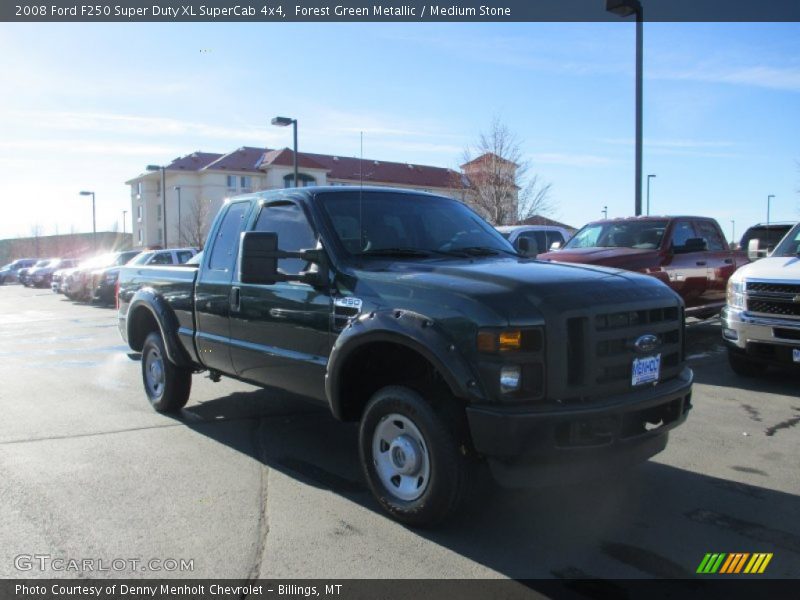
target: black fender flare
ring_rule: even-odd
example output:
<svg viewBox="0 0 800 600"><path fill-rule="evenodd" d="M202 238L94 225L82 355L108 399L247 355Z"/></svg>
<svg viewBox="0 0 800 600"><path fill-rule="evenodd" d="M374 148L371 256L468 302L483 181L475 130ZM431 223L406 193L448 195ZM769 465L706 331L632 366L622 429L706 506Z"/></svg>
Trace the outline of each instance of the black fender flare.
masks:
<svg viewBox="0 0 800 600"><path fill-rule="evenodd" d="M136 340L140 338L144 341L144 336L137 335L135 329L140 311L147 311L157 324L164 343L168 360L179 367L194 368L191 358L181 344L178 335L179 324L176 315L167 302L153 288L143 287L134 294L127 311L127 338L132 349L137 350L134 346Z"/></svg>
<svg viewBox="0 0 800 600"><path fill-rule="evenodd" d="M388 310L365 314L351 321L336 340L329 358L325 378L325 391L333 415L340 420L344 419L341 374L352 353L364 345L375 342L389 342L404 346L418 353L434 366L456 396L471 402L479 402L485 400L477 375L457 347L441 329L435 325L435 321L415 312L402 310Z"/></svg>

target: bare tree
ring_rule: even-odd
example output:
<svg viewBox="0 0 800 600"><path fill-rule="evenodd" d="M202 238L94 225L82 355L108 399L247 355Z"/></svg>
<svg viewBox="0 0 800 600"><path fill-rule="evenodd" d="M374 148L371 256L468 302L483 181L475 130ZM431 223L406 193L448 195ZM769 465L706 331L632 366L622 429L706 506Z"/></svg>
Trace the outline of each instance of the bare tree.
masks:
<svg viewBox="0 0 800 600"><path fill-rule="evenodd" d="M190 203L188 217L183 219L181 225L179 235L179 243L194 247L201 249L203 248L209 222L210 210L210 204L206 201L199 197L195 197Z"/></svg>
<svg viewBox="0 0 800 600"><path fill-rule="evenodd" d="M477 144L463 152L463 176L460 183L468 189L464 199L494 225L508 225L537 214L543 214L552 210L550 199L551 184L541 182L536 174L528 179L529 163L523 156L518 138L496 116L492 121L488 132L481 133Z"/></svg>

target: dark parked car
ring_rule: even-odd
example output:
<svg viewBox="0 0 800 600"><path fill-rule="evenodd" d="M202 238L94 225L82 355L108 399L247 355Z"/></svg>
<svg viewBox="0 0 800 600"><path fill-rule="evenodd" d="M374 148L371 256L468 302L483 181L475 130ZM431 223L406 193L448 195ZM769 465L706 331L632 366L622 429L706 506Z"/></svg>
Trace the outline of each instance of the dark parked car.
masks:
<svg viewBox="0 0 800 600"><path fill-rule="evenodd" d="M46 268L51 263L60 259L55 258L50 258L39 260L31 267L26 269L21 269L19 273L19 281L27 287L29 286L33 286L33 276L38 269Z"/></svg>
<svg viewBox="0 0 800 600"><path fill-rule="evenodd" d="M67 259L53 259L45 266L36 269L29 272L28 277L30 284L34 287L49 287L51 283L53 275L57 270L71 268L78 264L78 259L65 258Z"/></svg>
<svg viewBox="0 0 800 600"><path fill-rule="evenodd" d="M228 200L217 214L199 267L125 266L119 274L119 328L129 347L140 354L144 392L156 411L179 411L189 399L193 373L207 369L213 381L223 375L256 384L280 388L328 407L339 420L359 422L359 451L365 479L381 507L399 521L416 525L432 523L449 515L469 496L470 479L486 465L501 484L516 487L566 481L623 471L665 449L670 430L684 422L691 406L692 373L684 359L683 304L679 296L655 278L624 271L538 261L520 256L494 228L461 202L445 197L394 189L345 187L320 187L262 192Z"/></svg>
<svg viewBox="0 0 800 600"><path fill-rule="evenodd" d="M17 282L19 281L19 270L31 268L39 259L18 259L0 269L0 285Z"/></svg>
<svg viewBox="0 0 800 600"><path fill-rule="evenodd" d="M739 246L741 250L748 252L751 240L757 240L753 249L754 253L753 259L762 258L766 257L778 244L795 223L791 222L781 222L779 223L760 223L751 227L746 230L741 239Z"/></svg>

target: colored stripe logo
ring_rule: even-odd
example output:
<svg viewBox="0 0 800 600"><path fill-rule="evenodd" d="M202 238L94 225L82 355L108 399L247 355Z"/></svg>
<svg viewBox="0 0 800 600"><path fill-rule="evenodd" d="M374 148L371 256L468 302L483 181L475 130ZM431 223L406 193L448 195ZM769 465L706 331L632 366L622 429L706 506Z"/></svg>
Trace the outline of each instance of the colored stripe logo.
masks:
<svg viewBox="0 0 800 600"><path fill-rule="evenodd" d="M696 571L699 574L762 574L773 557L773 553L706 553Z"/></svg>

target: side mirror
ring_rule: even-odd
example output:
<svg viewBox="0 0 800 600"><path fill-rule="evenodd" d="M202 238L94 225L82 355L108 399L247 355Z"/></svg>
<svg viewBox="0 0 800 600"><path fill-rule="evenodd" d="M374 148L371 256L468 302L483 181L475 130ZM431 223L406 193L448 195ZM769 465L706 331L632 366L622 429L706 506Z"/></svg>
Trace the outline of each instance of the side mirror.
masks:
<svg viewBox="0 0 800 600"><path fill-rule="evenodd" d="M755 261L761 258L766 256L766 252L759 250L760 243L758 239L751 239L748 243L747 254L750 261Z"/></svg>
<svg viewBox="0 0 800 600"><path fill-rule="evenodd" d="M707 249L707 241L703 238L688 238L682 246L673 246L673 252L677 254L686 253L706 251Z"/></svg>
<svg viewBox="0 0 800 600"><path fill-rule="evenodd" d="M240 263L239 267L240 279L242 283L260 284L271 285L278 281L277 262L278 238L277 234L273 232L245 232L241 234L239 255Z"/></svg>
<svg viewBox="0 0 800 600"><path fill-rule="evenodd" d="M561 249L561 242L556 241L552 243L549 249L551 251L556 251Z"/></svg>
<svg viewBox="0 0 800 600"><path fill-rule="evenodd" d="M241 233L239 257L239 275L241 283L271 285L277 282L292 281L305 283L317 287L321 287L328 284L328 263L327 256L321 247L293 252L278 250L278 235L274 232L261 232L251 231ZM312 267L295 275L282 273L278 268L278 259L297 258L313 263Z"/></svg>
<svg viewBox="0 0 800 600"><path fill-rule="evenodd" d="M530 242L528 238L521 237L516 240L514 245L519 253L520 254L528 258L530 251Z"/></svg>

